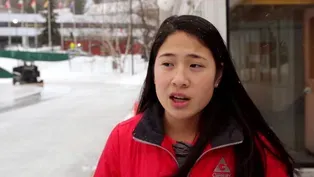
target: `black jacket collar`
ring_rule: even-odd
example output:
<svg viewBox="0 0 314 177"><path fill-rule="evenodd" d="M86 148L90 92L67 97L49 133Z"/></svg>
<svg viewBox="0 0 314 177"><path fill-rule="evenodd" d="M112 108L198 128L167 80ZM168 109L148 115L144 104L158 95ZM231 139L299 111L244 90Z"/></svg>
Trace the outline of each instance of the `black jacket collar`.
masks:
<svg viewBox="0 0 314 177"><path fill-rule="evenodd" d="M143 141L156 145L161 146L162 143L164 138L164 131L162 117L163 112L162 108L158 105L155 105L144 112L142 117L133 132L133 137L142 141ZM242 132L235 123L230 123L228 127L220 134L213 139L210 143L212 148L229 144L238 143L243 141L244 137Z"/></svg>

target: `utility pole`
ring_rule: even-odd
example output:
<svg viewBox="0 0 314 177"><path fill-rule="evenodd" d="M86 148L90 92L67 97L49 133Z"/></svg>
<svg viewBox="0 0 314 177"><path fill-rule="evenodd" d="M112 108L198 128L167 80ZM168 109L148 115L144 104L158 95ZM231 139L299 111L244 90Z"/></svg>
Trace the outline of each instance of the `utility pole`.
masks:
<svg viewBox="0 0 314 177"><path fill-rule="evenodd" d="M51 5L51 1L49 0L48 1L48 19L47 17L48 21L48 43L49 47L51 50L52 51L53 51L52 42L52 38L51 34L52 36L51 31L52 33L51 28L51 7L52 9Z"/></svg>
<svg viewBox="0 0 314 177"><path fill-rule="evenodd" d="M35 44L36 50L37 52L38 44L38 33L37 35L38 29L38 25L37 18L34 25L36 31L35 38ZM37 6L36 1L34 1L35 3L34 13L37 14Z"/></svg>
<svg viewBox="0 0 314 177"><path fill-rule="evenodd" d="M9 18L8 27L11 28L11 22L12 24L11 15L11 9L8 10ZM10 34L8 37L8 46L11 47L12 43L12 37Z"/></svg>
<svg viewBox="0 0 314 177"><path fill-rule="evenodd" d="M133 15L132 6L132 0L129 0L130 16L130 29L131 27L130 32L130 43L131 47L130 45L131 55L131 74L134 75L134 65L133 50L133 24L132 13Z"/></svg>
<svg viewBox="0 0 314 177"><path fill-rule="evenodd" d="M75 6L76 8L76 4L75 0L71 0L73 1L70 3L74 3L72 4L73 8L73 26L74 30L73 31L74 39L75 49L77 47L77 43L76 28L76 17L75 19L76 14L76 10Z"/></svg>

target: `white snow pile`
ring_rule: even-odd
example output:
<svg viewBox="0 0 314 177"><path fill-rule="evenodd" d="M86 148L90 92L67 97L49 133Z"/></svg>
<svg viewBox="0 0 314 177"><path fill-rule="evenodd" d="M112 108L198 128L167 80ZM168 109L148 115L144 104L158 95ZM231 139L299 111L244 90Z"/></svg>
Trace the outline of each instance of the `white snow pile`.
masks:
<svg viewBox="0 0 314 177"><path fill-rule="evenodd" d="M51 47L47 46L45 46L38 48L25 47L24 45L24 47L21 45L15 45L11 46L7 46L5 49L5 50L20 51L38 52L49 52L51 51ZM64 51L62 51L60 46L53 46L53 51L56 52L60 53L64 53Z"/></svg>
<svg viewBox="0 0 314 177"><path fill-rule="evenodd" d="M40 78L44 80L44 82L84 82L89 83L93 82L122 84L141 85L143 82L146 75L147 63L142 59L140 55L133 55L134 67L134 73L132 76L132 63L131 56L129 55L125 57L124 72L122 73L117 70L113 69L113 58L111 57L96 56L88 57L77 57L70 59L72 60L57 62L35 62L39 69L41 73ZM12 68L22 64L21 61L15 60L14 59L0 58L0 66L8 71L12 72ZM12 82L12 79L0 79L0 83L3 82Z"/></svg>

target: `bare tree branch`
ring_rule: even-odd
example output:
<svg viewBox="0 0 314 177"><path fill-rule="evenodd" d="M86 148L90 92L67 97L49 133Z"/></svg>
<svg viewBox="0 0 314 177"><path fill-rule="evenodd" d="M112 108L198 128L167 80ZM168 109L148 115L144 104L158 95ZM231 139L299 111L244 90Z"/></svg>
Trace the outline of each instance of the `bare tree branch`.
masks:
<svg viewBox="0 0 314 177"><path fill-rule="evenodd" d="M158 13L155 13L158 11L157 4L156 0L154 0L153 4L151 7L146 1L145 3L147 3L146 7L144 7L144 2L146 0L138 0L140 8L137 14L139 15L141 20L142 26L142 44L144 48L144 57L147 61L148 59L149 53L151 45L152 39L156 32L156 29L152 29L148 23L149 19L150 21L154 21L158 25L159 19Z"/></svg>

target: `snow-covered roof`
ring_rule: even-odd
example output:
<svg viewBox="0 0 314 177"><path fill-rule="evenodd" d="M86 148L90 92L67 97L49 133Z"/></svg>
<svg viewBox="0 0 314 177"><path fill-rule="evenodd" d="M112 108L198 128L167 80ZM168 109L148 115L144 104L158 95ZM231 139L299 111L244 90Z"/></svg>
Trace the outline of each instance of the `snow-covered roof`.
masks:
<svg viewBox="0 0 314 177"><path fill-rule="evenodd" d="M123 13L128 13L130 9L129 5L129 1L120 1L118 2L109 2L98 4L93 4L89 6L85 14L88 15L110 14ZM156 3L152 0L141 0L142 4L144 9L157 9L158 7ZM141 7L140 1L138 0L133 0L132 3L132 11L138 11Z"/></svg>
<svg viewBox="0 0 314 177"><path fill-rule="evenodd" d="M13 28L15 27L7 28L2 28L1 26L0 31L0 36L34 36L40 34L40 30L38 28L37 33L35 28Z"/></svg>
<svg viewBox="0 0 314 177"><path fill-rule="evenodd" d="M71 28L64 28L58 30L65 36L70 36L71 31L72 32L74 36L86 37L91 36L98 36L113 37L111 36L125 37L128 35L128 31L127 30L123 30L119 28L110 29L92 28L76 28L75 30ZM133 36L137 37L141 37L143 33L144 32L140 29L134 29L133 32Z"/></svg>
<svg viewBox="0 0 314 177"><path fill-rule="evenodd" d="M98 28L74 28L76 29L70 28L60 28L59 31L63 36L70 36L71 32L74 36L80 36L82 37L87 36L85 37L92 36L108 36L106 37L112 36L116 36L123 37L127 36L127 31L126 29L116 28L111 29L105 28L106 29ZM6 28L0 27L0 36L32 36L39 35L43 29L44 28L38 28L37 30L34 28L28 28L24 27L14 28L16 27ZM140 37L143 33L142 29L133 29L133 36L135 36Z"/></svg>
<svg viewBox="0 0 314 177"><path fill-rule="evenodd" d="M79 15L75 15L70 12L69 13L69 9L65 9L61 10L56 10L55 12L59 14L57 17L56 22L59 23L74 23L72 22L81 23L97 23L102 24L100 23L113 24L129 24L130 22L129 14L123 13L119 13L114 15L100 14L95 13L91 14ZM0 22L8 22L14 20L12 19L16 19L20 22L34 23L36 22L40 23L43 23L47 20L40 14L31 14L11 13L0 13ZM141 18L137 15L136 14L132 14L132 19L134 24L142 24ZM157 22L151 21L147 22L152 26L156 25Z"/></svg>
<svg viewBox="0 0 314 177"><path fill-rule="evenodd" d="M67 15L58 16L57 21L59 23L71 23L75 21L75 22L82 23L97 23L102 24L100 23L113 24L129 24L130 22L130 20L129 15L125 14L118 14L114 16L106 15L81 15L65 14ZM140 17L134 14L132 14L133 23L136 24L140 24L142 23Z"/></svg>
<svg viewBox="0 0 314 177"><path fill-rule="evenodd" d="M108 2L101 4L93 4L88 7L86 13L83 15L74 15L69 8L55 9L54 8L54 12L58 14L57 17L56 22L61 24L68 23L74 23L101 24L105 24L104 28L97 27L91 26L91 28L67 28L67 27L59 29L62 35L68 36L72 32L77 36L83 35L101 34L106 33L110 33L108 26L116 28L115 35L122 36L126 36L126 32L119 28L126 28L130 22L129 9L129 1L120 1L118 2ZM19 23L23 22L30 23L43 23L47 20L40 14L27 14L15 13L0 13L0 22L12 22L15 18ZM32 36L39 34L42 28L37 29L29 27L30 28L20 27L0 27L0 36L13 36L17 35ZM158 9L157 4L152 0L141 0L144 9ZM138 25L142 25L142 20L140 16L134 13L132 17L133 24ZM141 5L139 0L133 0L132 9L135 12L141 8L140 5ZM153 27L157 25L158 21L158 16L156 20L146 20L146 22ZM141 29L134 29L134 35L141 35ZM114 24L118 24L120 26L114 26ZM46 10L41 12L47 12Z"/></svg>
<svg viewBox="0 0 314 177"><path fill-rule="evenodd" d="M42 23L46 21L45 20L40 14L29 14L13 13L0 13L0 22L6 22L13 21L13 19L17 19L20 22L27 22L31 23L36 22Z"/></svg>

